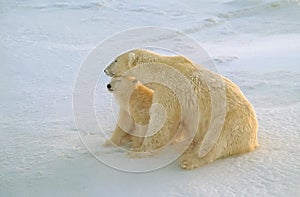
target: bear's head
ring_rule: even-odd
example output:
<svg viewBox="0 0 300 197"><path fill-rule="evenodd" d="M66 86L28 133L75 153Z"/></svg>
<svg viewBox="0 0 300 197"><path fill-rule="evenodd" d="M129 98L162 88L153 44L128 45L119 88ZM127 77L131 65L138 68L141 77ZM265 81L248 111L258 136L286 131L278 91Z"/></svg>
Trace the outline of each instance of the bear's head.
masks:
<svg viewBox="0 0 300 197"><path fill-rule="evenodd" d="M108 65L104 71L108 76L113 77L121 76L123 74L131 68L132 68L133 64L134 61L136 56L134 52L133 51L129 51L129 52L124 53L119 56L115 59L113 61L110 65Z"/></svg>
<svg viewBox="0 0 300 197"><path fill-rule="evenodd" d="M138 80L133 77L123 76L119 77L113 77L110 82L110 83L107 84L107 89L111 92L115 94L123 94L131 92L134 90L138 82Z"/></svg>

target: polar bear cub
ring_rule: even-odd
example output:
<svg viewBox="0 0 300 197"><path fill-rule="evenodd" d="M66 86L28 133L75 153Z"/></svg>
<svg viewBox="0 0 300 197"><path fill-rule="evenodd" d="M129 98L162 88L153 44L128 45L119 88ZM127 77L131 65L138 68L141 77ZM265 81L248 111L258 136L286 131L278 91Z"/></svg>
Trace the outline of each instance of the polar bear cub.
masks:
<svg viewBox="0 0 300 197"><path fill-rule="evenodd" d="M119 105L119 112L116 127L110 140L114 144L120 146L128 144L126 143L131 143L131 148L139 148L142 144L148 128L149 118L150 120L149 110L152 104L153 94L153 90L147 87L142 84L136 79L133 77L121 76L112 78L109 84L107 84L107 88L113 95L116 101Z"/></svg>

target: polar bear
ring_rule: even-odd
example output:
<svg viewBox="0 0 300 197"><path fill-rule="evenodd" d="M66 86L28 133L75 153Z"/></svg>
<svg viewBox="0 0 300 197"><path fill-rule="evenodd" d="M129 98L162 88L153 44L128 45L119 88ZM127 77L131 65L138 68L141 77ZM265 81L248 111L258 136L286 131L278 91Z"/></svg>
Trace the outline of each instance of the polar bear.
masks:
<svg viewBox="0 0 300 197"><path fill-rule="evenodd" d="M112 77L126 75L132 76L143 82L148 76L157 76L164 79L169 84L174 84L178 92L182 92L183 102L178 102L177 95L166 87L160 84L153 85L153 103L159 103L164 106L167 113L167 117L164 124L155 135L146 138L143 143L142 147L144 151L152 151L161 148L171 140L180 124L184 125L185 129L189 132L196 129L196 132L190 144L180 158L180 164L183 169L192 169L196 168L220 158L252 151L258 146L257 137L258 124L255 112L252 106L243 94L237 85L228 79L201 66L197 65L187 58L182 56L163 56L147 50L140 49L136 49L124 53L117 57L104 71L107 75ZM160 65L165 65L166 68L171 68L185 77L190 84L191 90L187 91L181 87L182 80L167 72L163 72L164 68ZM156 111L152 105L149 110L150 116L148 130L156 127ZM195 109L199 110L199 114L187 113ZM194 119L197 119L197 128L192 127ZM195 96L188 92L195 91Z"/></svg>
<svg viewBox="0 0 300 197"><path fill-rule="evenodd" d="M107 86L107 88L113 95L119 105L119 111L117 123L116 127L110 140L107 141L106 144L112 143L119 146L127 144L129 141L131 144L131 148L136 148L140 147L146 134L147 130L147 126L150 118L149 114L149 110L152 104L153 94L153 90L141 84L139 81L132 77L121 76L113 78Z"/></svg>

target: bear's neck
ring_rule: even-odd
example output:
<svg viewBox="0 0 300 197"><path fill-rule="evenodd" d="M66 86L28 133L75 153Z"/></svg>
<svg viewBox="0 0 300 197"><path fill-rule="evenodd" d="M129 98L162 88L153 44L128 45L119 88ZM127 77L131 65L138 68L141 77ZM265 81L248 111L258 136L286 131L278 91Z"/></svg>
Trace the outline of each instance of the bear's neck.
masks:
<svg viewBox="0 0 300 197"><path fill-rule="evenodd" d="M130 89L130 88L125 91L121 93L116 93L114 96L116 100L120 107L120 109L124 109L126 110L128 109L130 96L131 96L135 89Z"/></svg>

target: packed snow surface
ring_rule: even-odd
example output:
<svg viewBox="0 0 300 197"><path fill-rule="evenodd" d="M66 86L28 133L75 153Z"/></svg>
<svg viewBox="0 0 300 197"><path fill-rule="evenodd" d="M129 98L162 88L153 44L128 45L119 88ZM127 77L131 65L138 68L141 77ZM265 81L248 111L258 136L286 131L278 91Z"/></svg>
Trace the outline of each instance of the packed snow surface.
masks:
<svg viewBox="0 0 300 197"><path fill-rule="evenodd" d="M59 1L13 1L0 1L0 134L0 196L234 196L300 196L300 190L300 24L300 0L260 0L168 1L89 1ZM148 173L129 173L116 170L98 161L86 148L81 141L73 119L72 102L73 84L81 64L90 51L101 41L117 32L140 26L153 26L177 29L195 39L208 52L215 63L219 72L239 85L256 110L259 122L258 138L260 146L255 152L219 160L193 171L185 171L180 169L176 161L165 167ZM104 89L109 78L103 75L97 89L96 97L105 98L103 102L97 103L96 110L103 122L102 128L110 133L114 128L114 122L111 116L111 95ZM126 157L116 149L99 146L99 153L126 162ZM103 143L105 138L91 138L88 143Z"/></svg>

